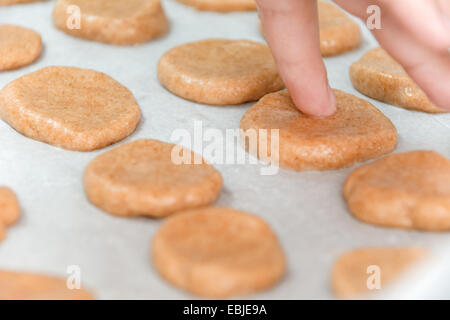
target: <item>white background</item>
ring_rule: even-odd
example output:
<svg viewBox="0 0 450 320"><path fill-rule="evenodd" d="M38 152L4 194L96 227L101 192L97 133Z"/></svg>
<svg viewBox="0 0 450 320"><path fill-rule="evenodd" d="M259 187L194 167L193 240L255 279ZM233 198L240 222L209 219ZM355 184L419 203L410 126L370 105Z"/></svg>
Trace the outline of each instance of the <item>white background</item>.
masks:
<svg viewBox="0 0 450 320"><path fill-rule="evenodd" d="M153 269L150 258L150 241L162 221L144 218L126 219L113 217L92 206L84 195L81 177L86 164L100 153L111 148L88 153L67 151L26 138L0 120L0 185L11 186L18 195L23 210L20 222L9 229L7 239L0 244L0 268L45 273L64 276L68 265L79 265L82 269L82 284L92 290L97 298L154 299L176 299L193 297L167 284ZM363 246L419 245L432 248L450 240L449 233L428 233L381 228L359 222L350 215L341 196L342 185L353 168L324 172L297 172L282 170L275 176L260 176L260 165L217 165L224 178L224 189L217 204L255 213L267 220L279 236L286 253L289 270L284 280L275 288L251 297L274 299L333 298L329 284L330 270L335 259L344 251ZM251 104L226 107L215 107L196 104L176 97L161 87L156 78L156 63L163 53L174 46L186 42L207 38L248 39L263 42L255 12L221 14L198 12L174 1L166 0L164 6L171 23L171 32L161 39L135 47L118 47L73 38L55 29L52 24L51 13L54 1L6 7L0 7L0 22L21 25L34 29L42 35L44 46L42 57L34 64L16 71L0 72L0 87L25 74L50 65L74 66L93 69L108 74L129 88L134 94L142 110L143 119L136 132L124 141L148 138L170 141L172 130L183 128L192 131L195 120L203 121L204 126L223 130L237 128L241 117ZM399 143L395 153L423 149L435 150L450 158L450 115L433 115L405 110L369 100L393 121L399 132ZM365 52L377 44L365 29L361 49L340 56L325 59L332 86L363 98L352 86L348 74L348 67Z"/></svg>

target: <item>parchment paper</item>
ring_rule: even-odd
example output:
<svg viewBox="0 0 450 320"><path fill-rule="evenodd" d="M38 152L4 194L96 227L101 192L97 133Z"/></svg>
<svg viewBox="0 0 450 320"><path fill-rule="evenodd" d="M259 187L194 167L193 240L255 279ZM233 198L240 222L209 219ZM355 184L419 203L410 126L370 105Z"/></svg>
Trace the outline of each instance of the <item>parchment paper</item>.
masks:
<svg viewBox="0 0 450 320"><path fill-rule="evenodd" d="M152 266L150 258L150 241L162 221L143 218L129 219L115 218L91 205L84 195L81 177L86 164L100 153L111 148L86 153L67 151L26 138L0 120L0 185L8 185L17 192L23 210L20 222L8 230L8 239L0 244L0 268L53 274L65 277L68 265L79 265L82 272L82 284L91 289L99 299L181 299L194 297L173 287L158 276ZM427 233L374 227L357 221L349 213L341 195L342 186L351 169L323 172L298 172L282 170L275 176L261 176L259 171L262 165L216 165L224 177L224 189L217 204L255 213L268 221L280 238L288 259L288 274L279 286L251 298L286 299L333 298L329 283L330 270L335 259L344 251L363 246L419 245L434 248L450 240L450 233ZM202 121L205 127L223 130L238 128L241 117L251 104L226 107L214 107L197 104L178 98L161 87L156 78L156 63L163 53L174 46L186 42L207 38L248 39L263 42L255 12L222 14L199 12L174 1L164 0L164 6L171 23L171 31L167 36L147 44L134 47L118 47L73 38L55 29L52 24L51 13L54 1L0 8L0 23L16 24L32 28L41 34L45 47L42 57L35 63L19 70L0 73L0 87L23 75L49 65L77 66L104 72L128 87L135 94L142 111L143 119L137 131L124 141L131 141L142 138L154 138L169 142L173 130L182 128L193 132L194 121ZM393 121L399 132L399 143L395 153L421 149L435 150L450 158L450 115L433 115L400 109L368 99ZM352 86L348 74L349 65L377 43L363 26L364 40L360 49L340 56L325 59L332 86L363 98Z"/></svg>

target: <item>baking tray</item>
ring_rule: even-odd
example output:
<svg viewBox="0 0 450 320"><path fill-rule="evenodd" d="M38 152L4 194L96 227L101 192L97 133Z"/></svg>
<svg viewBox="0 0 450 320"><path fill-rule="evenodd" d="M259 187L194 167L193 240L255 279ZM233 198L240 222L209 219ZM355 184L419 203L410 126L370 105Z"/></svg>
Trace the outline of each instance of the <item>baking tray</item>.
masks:
<svg viewBox="0 0 450 320"><path fill-rule="evenodd" d="M76 265L81 268L82 284L92 290L98 299L184 299L192 296L172 286L159 277L152 266L150 258L150 242L162 221L144 218L127 219L110 216L90 204L83 193L82 172L90 160L112 147L88 153L66 151L25 137L0 121L0 184L8 185L17 193L23 210L20 222L8 230L8 238L0 244L0 268L46 273L65 277L68 266ZM341 194L343 183L353 168L322 172L298 172L283 170L272 176L260 176L261 165L215 165L224 177L224 189L217 204L254 213L266 220L278 234L288 260L288 273L279 285L263 293L251 296L256 299L298 299L333 298L329 283L330 270L336 258L345 251L360 247L416 245L436 249L450 241L450 233L430 233L383 228L361 223L350 215ZM35 63L22 69L0 73L0 87L21 76L49 65L75 66L105 72L133 91L142 111L143 119L135 133L121 143L143 138L158 139L169 142L175 129L185 129L193 133L195 121L201 121L205 128L216 128L222 130L238 128L241 117L251 105L217 107L201 105L178 98L161 87L157 80L156 65L162 54L176 45L206 38L246 39L265 42L259 31L257 14L253 12L223 14L200 12L174 1L166 0L163 4L171 23L171 31L167 36L147 44L131 47L119 47L76 39L53 28L51 13L55 1L40 2L0 8L0 23L17 24L34 29L42 35L44 46L42 57ZM399 141L396 153L420 149L434 150L450 158L450 114L434 115L404 110L366 98L390 118L398 129ZM352 87L348 74L349 65L378 43L362 25L363 41L359 49L346 54L325 59L331 86L364 98Z"/></svg>

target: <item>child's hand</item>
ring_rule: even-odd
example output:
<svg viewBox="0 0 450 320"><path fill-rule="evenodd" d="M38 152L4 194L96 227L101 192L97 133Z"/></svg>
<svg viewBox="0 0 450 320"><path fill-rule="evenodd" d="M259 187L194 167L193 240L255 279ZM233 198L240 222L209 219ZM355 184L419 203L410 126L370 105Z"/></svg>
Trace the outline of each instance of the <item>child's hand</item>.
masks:
<svg viewBox="0 0 450 320"><path fill-rule="evenodd" d="M335 0L341 7L365 21L368 17L366 10L369 5L378 5L381 9L381 21L382 29L372 31L381 46L401 64L408 73L438 107L450 109L450 0ZM257 0L259 12L267 40L272 50L281 75L297 107L305 113L317 116L326 116L335 113L335 99L329 86L324 65L322 61L320 50L317 4L315 0Z"/></svg>

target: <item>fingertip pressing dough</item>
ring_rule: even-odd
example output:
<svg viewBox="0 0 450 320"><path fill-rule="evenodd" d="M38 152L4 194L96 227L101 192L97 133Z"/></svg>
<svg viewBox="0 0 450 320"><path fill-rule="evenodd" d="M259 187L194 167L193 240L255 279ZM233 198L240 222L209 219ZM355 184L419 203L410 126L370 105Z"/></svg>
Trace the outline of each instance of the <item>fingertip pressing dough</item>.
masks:
<svg viewBox="0 0 450 320"><path fill-rule="evenodd" d="M367 96L402 108L431 113L440 113L449 112L435 106L426 95L404 70L402 66L398 63L382 48L375 48L370 50L359 60L350 66L350 75L353 85L358 91Z"/></svg>
<svg viewBox="0 0 450 320"><path fill-rule="evenodd" d="M378 292L394 281L415 264L426 258L429 254L427 250L420 248L411 247L403 248L387 248L364 248L351 251L344 254L336 261L332 271L332 287L335 294L341 299L354 298L372 292ZM372 287L375 284L371 282L371 276L375 277L379 276L380 286L379 290ZM368 286L368 280L370 285L371 291ZM378 267L373 269L368 267ZM378 274L373 273L379 271Z"/></svg>
<svg viewBox="0 0 450 320"><path fill-rule="evenodd" d="M42 48L42 43L40 35L36 32L30 29L13 25L0 25L0 71L16 69L30 64L40 57Z"/></svg>
<svg viewBox="0 0 450 320"><path fill-rule="evenodd" d="M84 186L88 199L96 206L114 215L121 216L148 216L158 218L164 217L177 211L204 206L212 203L218 198L222 185L222 175L215 169L203 160L194 162L196 155L190 150L164 142L148 139L126 143L96 157L87 167L84 174ZM180 163L180 165L171 153L176 154L190 155L192 161L188 164Z"/></svg>
<svg viewBox="0 0 450 320"><path fill-rule="evenodd" d="M445 231L450 230L450 160L433 151L415 151L411 152L391 155L361 166L353 171L348 177L344 186L343 194L349 209L356 218L364 222L380 226L433 231Z"/></svg>
<svg viewBox="0 0 450 320"><path fill-rule="evenodd" d="M123 139L134 132L140 120L140 111L134 96L129 90L107 75L96 71L71 67L48 67L21 77L5 86L0 92L0 117L12 127L27 137L66 149L81 151L89 151L107 146Z"/></svg>
<svg viewBox="0 0 450 320"><path fill-rule="evenodd" d="M0 187L0 223L7 227L15 223L19 219L20 213L20 208L19 203L15 194L10 188L6 187Z"/></svg>
<svg viewBox="0 0 450 320"><path fill-rule="evenodd" d="M0 271L0 300L92 300L93 298L89 292L83 289L69 289L67 286L66 279L43 275L28 273L24 273L5 271Z"/></svg>
<svg viewBox="0 0 450 320"><path fill-rule="evenodd" d="M173 93L185 99L200 103L214 105L234 105L256 100L268 93L282 89L284 85L279 75L269 48L265 44L244 40L209 39L180 45L170 50L162 56L158 64L158 78L162 85Z"/></svg>
<svg viewBox="0 0 450 320"><path fill-rule="evenodd" d="M268 158L278 158L280 167L295 170L326 170L343 168L390 152L397 146L397 132L391 121L369 102L339 90L334 90L337 103L337 112L332 116L325 118L314 118L299 111L293 103L287 90L283 90L265 96L245 113L241 120L240 126L244 134L248 132L255 132L258 138L257 147L252 149L250 140L243 141L245 149L251 153L255 153L251 150L260 150L253 155L262 158L260 149L267 149ZM272 155L272 148L271 129L279 129L279 155ZM262 129L267 133L267 146L262 145L259 137Z"/></svg>
<svg viewBox="0 0 450 320"><path fill-rule="evenodd" d="M195 8L198 10L207 11L227 12L238 11L247 11L256 10L257 8L255 0L177 0L180 2Z"/></svg>
<svg viewBox="0 0 450 320"><path fill-rule="evenodd" d="M358 24L350 18L339 8L335 4L319 1L318 6L320 34L320 48L323 56L328 56L337 55L358 48L361 42L361 32Z"/></svg>
<svg viewBox="0 0 450 320"><path fill-rule="evenodd" d="M118 45L132 45L146 42L163 35L167 33L169 28L169 24L162 6L159 0L88 0L58 0L53 11L53 17L55 26L59 29L73 36L95 41ZM67 10L72 6L78 6L80 10L79 28L75 27L72 21L70 10Z"/></svg>
<svg viewBox="0 0 450 320"><path fill-rule="evenodd" d="M176 286L199 296L221 298L252 293L266 289L276 284L283 277L286 267L286 261L278 239L268 224L256 216L228 208L216 207L209 207L176 214L169 218L159 229L152 242L152 251L153 263L157 271L168 281Z"/></svg>

